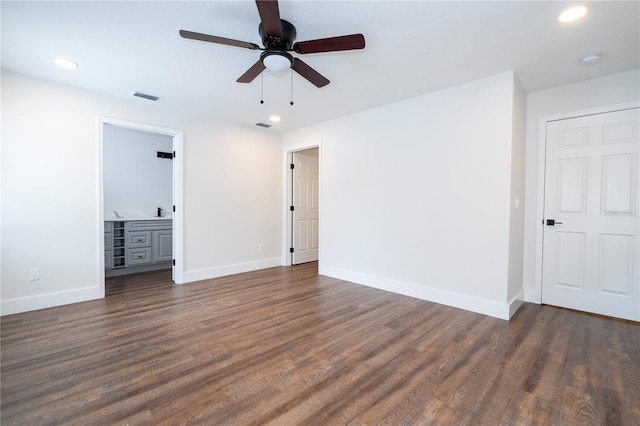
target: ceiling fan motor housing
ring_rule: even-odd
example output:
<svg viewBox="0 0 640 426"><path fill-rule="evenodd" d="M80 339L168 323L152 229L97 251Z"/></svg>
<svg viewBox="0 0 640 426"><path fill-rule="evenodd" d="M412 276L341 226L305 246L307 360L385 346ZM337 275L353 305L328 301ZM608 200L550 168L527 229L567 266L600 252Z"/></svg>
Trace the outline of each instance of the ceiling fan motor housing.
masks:
<svg viewBox="0 0 640 426"><path fill-rule="evenodd" d="M280 20L282 27L282 37L275 37L265 34L262 23L259 24L258 29L259 34L266 49L281 50L285 51L290 50L297 35L296 30L294 25L285 20Z"/></svg>

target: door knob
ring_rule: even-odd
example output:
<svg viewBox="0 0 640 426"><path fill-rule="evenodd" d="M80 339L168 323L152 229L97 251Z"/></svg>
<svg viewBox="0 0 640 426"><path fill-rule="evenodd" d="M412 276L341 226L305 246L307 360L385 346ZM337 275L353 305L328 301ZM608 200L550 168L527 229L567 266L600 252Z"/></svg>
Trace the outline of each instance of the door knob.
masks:
<svg viewBox="0 0 640 426"><path fill-rule="evenodd" d="M553 226L557 224L562 224L562 222L557 221L553 219L547 219L546 221L546 225L549 226Z"/></svg>

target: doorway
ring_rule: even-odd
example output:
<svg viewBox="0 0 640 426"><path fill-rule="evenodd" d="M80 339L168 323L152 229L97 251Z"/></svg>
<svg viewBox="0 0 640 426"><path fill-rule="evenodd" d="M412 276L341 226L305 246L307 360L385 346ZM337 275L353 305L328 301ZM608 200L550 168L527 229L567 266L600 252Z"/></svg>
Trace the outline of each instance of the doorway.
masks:
<svg viewBox="0 0 640 426"><path fill-rule="evenodd" d="M314 147L289 153L289 162L290 172L288 196L289 216L288 221L290 225L288 229L289 252L290 256L289 260L292 265L318 261L319 251L320 205L319 147Z"/></svg>
<svg viewBox="0 0 640 426"><path fill-rule="evenodd" d="M542 303L636 321L640 320L639 245L640 232L638 188L638 165L640 108L622 110L549 121L546 126L542 260Z"/></svg>
<svg viewBox="0 0 640 426"><path fill-rule="evenodd" d="M101 253L105 254L100 260L100 266L103 296L104 296L105 266L110 267L109 249L115 249L111 244L116 242L116 232L126 245L126 238L131 237L130 248L123 246L117 255L134 256L132 264L138 264L138 268L147 261L167 264L172 269L172 281L177 284L183 283L182 190L183 186L182 173L182 131L109 118L99 118L99 151L100 189L99 226L103 231ZM165 205L153 204L134 212L129 211L126 207L119 211L105 204L105 139L111 130L115 130L145 135L151 138L169 140L168 151L153 151L154 161L165 162L163 168L170 167L170 177L169 194L164 195ZM121 182L121 185L137 185L134 177L131 182ZM116 222L118 229L106 229L109 221L113 227ZM131 233L123 228L131 224ZM160 229L166 224L169 229ZM137 221L129 219L149 219Z"/></svg>

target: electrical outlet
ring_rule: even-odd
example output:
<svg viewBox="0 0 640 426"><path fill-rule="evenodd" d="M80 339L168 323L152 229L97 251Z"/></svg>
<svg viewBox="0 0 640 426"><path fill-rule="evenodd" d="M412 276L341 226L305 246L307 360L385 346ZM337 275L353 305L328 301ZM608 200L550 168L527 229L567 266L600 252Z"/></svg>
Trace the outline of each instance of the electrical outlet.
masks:
<svg viewBox="0 0 640 426"><path fill-rule="evenodd" d="M38 267L34 268L33 267L30 271L30 280L33 281L40 280L40 268Z"/></svg>
<svg viewBox="0 0 640 426"><path fill-rule="evenodd" d="M259 243L258 246L258 251L261 252L262 252L264 248L264 244L263 243Z"/></svg>

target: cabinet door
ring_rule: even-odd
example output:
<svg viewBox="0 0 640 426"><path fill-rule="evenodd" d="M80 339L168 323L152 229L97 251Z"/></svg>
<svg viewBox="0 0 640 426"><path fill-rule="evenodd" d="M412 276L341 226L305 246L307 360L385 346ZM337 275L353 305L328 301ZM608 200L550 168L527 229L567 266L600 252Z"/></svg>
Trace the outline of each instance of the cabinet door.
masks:
<svg viewBox="0 0 640 426"><path fill-rule="evenodd" d="M113 251L112 253L113 245L113 222L104 222L104 263L105 269L113 269Z"/></svg>
<svg viewBox="0 0 640 426"><path fill-rule="evenodd" d="M105 265L105 269L113 269L113 252L110 250L106 250L105 253L105 261L104 259Z"/></svg>
<svg viewBox="0 0 640 426"><path fill-rule="evenodd" d="M172 261L172 230L160 230L153 232L153 240L154 244L153 255L153 261L155 262Z"/></svg>
<svg viewBox="0 0 640 426"><path fill-rule="evenodd" d="M105 251L110 250L113 248L113 233L111 232L105 232L104 235L104 247Z"/></svg>

